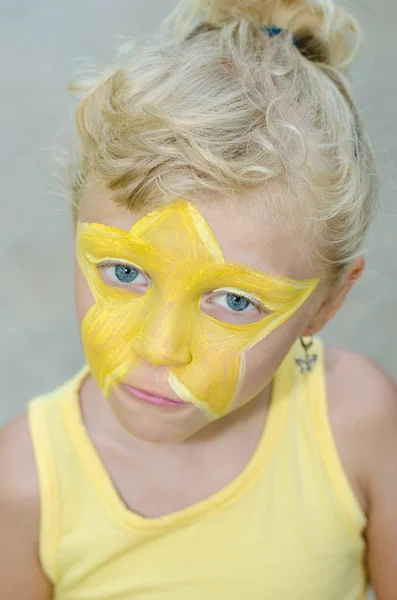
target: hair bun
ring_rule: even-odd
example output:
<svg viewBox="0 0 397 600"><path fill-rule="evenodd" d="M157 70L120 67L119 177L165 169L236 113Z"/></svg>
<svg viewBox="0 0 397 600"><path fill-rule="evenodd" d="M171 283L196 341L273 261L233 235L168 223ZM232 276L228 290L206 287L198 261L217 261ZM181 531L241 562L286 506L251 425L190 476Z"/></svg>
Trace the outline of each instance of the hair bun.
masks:
<svg viewBox="0 0 397 600"><path fill-rule="evenodd" d="M186 37L198 26L203 23L220 26L233 21L246 20L253 22L260 26L273 26L290 31L299 44L300 52L311 61L323 63L344 69L350 64L361 42L361 30L355 18L332 0L182 0L170 17L177 37Z"/></svg>

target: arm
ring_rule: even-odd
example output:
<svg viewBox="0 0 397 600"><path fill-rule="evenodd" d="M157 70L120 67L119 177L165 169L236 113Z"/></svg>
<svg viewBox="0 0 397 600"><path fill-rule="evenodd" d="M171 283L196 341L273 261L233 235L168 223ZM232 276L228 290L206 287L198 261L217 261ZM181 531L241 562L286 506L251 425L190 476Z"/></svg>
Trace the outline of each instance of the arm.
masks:
<svg viewBox="0 0 397 600"><path fill-rule="evenodd" d="M6 600L22 599L27 600L50 600L52 593L51 584L40 567L39 556L40 501L38 482L32 445L26 415L23 415L0 431L0 565L1 599Z"/></svg>
<svg viewBox="0 0 397 600"><path fill-rule="evenodd" d="M378 393L377 409L374 410L372 427L368 434L368 454L365 458L368 462L367 483L369 507L368 513L367 542L368 547L367 556L369 574L376 593L377 600L397 600L397 594L397 385L387 376L379 368L374 376Z"/></svg>
<svg viewBox="0 0 397 600"><path fill-rule="evenodd" d="M368 524L366 532L368 573L376 592L376 600L397 600L397 386L383 370L371 360L361 355L340 351L329 355L329 362L332 375L328 383L329 394L332 401L330 407L331 419L342 459L355 491L367 515Z"/></svg>
<svg viewBox="0 0 397 600"><path fill-rule="evenodd" d="M326 361L327 369L327 389L330 419L340 457L358 500L367 517L366 541L367 545L367 564L368 574L375 589L377 600L397 600L397 386L388 374L371 360L359 354L336 349L327 349Z"/></svg>

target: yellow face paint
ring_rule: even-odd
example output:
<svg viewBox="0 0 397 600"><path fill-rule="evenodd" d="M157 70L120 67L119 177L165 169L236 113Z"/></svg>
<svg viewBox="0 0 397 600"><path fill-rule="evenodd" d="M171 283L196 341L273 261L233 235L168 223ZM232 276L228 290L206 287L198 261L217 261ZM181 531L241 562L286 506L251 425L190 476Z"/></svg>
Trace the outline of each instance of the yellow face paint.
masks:
<svg viewBox="0 0 397 600"><path fill-rule="evenodd" d="M317 279L298 281L272 276L250 267L226 261L210 228L193 204L183 201L176 201L169 205L150 213L137 222L129 232L96 223L79 223L77 235L77 259L95 298L95 303L84 317L82 324L82 338L87 361L95 378L106 396L113 385L123 380L127 372L139 366L143 359L156 366L168 366L169 384L179 397L203 408L213 416L219 416L225 413L240 389L243 380L245 363L244 353L292 316L311 294L318 283ZM259 299L270 313L255 322L234 325L218 320L202 312L201 303L204 294L221 288L238 294L237 289ZM129 289L105 283L98 266L106 262L128 264L148 274L152 285L145 291L134 293Z"/></svg>

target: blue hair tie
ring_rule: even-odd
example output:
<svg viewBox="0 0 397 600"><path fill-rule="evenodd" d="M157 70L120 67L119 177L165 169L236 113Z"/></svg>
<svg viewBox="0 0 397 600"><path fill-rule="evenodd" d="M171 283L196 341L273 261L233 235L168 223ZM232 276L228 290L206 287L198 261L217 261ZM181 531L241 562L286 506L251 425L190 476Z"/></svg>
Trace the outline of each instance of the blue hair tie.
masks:
<svg viewBox="0 0 397 600"><path fill-rule="evenodd" d="M276 26L263 26L261 29L265 32L271 37L278 35L284 31L285 30ZM298 41L294 36L293 39L293 44L299 49L300 45Z"/></svg>

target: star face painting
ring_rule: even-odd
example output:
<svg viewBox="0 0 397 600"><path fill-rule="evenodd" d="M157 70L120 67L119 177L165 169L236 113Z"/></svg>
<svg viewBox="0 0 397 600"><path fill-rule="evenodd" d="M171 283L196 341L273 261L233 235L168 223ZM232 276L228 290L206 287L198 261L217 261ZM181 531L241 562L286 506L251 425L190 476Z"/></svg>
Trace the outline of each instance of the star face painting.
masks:
<svg viewBox="0 0 397 600"><path fill-rule="evenodd" d="M82 338L86 358L92 373L105 395L144 359L153 365L168 367L168 382L180 399L195 404L213 417L219 417L228 411L243 382L245 370L245 351L252 347L292 316L314 291L319 280L294 280L273 276L245 265L226 261L210 228L195 206L187 201L176 201L143 217L128 231L96 223L79 223L77 235L77 260L96 301L84 317L82 324ZM251 322L231 323L216 319L202 310L202 299L206 292L220 290L233 295L253 298L266 308L263 317ZM101 276L101 265L114 265L121 276L137 283L133 288L113 285ZM151 284L143 288L138 277L145 277Z"/></svg>

